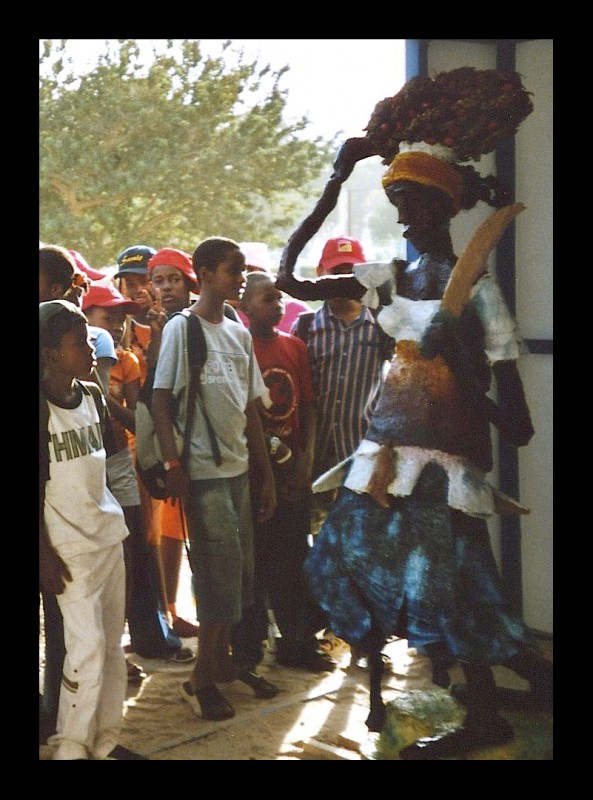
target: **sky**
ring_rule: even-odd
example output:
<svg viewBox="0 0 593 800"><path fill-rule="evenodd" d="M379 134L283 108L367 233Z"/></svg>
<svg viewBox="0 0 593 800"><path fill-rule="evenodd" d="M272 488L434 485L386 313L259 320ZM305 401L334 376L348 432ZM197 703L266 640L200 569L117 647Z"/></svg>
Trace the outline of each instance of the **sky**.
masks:
<svg viewBox="0 0 593 800"><path fill-rule="evenodd" d="M346 137L364 135L364 129L377 102L397 92L405 82L404 39L232 39L231 50L243 49L247 60L259 59L260 65L268 64L276 71L287 65L291 68L282 77L280 86L288 91L286 107L286 121L290 122L306 115L311 122L306 131L307 138L320 135L330 139L341 130ZM68 50L78 68L92 67L96 55L104 49L106 39L69 39ZM220 53L223 39L200 39L206 54L213 55ZM166 40L138 39L139 44L150 54L153 45Z"/></svg>
<svg viewBox="0 0 593 800"><path fill-rule="evenodd" d="M364 135L364 129L377 102L398 92L405 82L405 39L234 39L224 58L232 59L235 51L242 50L246 61L257 59L260 69L269 64L275 73L287 65L290 69L281 76L280 89L286 90L285 121L291 123L305 116L310 120L301 135L308 140L319 136L329 140L337 136L337 146L348 137ZM368 259L385 258L386 254L358 224L353 203L346 188L342 193L338 206L303 250L301 260L316 259L325 238L345 234L365 239L365 251ZM118 40L94 39L68 39L66 53L72 58L74 70L82 73L92 69L99 53L105 52L106 42ZM220 55L225 39L199 39L205 55ZM159 51L166 39L137 39L142 55L150 56L155 48ZM368 177L373 180L372 188L380 190L380 178L384 168L377 156ZM392 210L379 190L377 214L383 214L391 220ZM404 246L401 238L391 248ZM389 257L403 254L389 250ZM362 198L360 188L355 196Z"/></svg>

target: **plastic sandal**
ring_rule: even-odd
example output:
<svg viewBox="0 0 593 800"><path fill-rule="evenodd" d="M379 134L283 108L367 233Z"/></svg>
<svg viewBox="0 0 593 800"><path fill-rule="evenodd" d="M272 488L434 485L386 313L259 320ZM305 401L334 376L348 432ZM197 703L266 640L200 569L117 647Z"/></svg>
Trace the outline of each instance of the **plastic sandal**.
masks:
<svg viewBox="0 0 593 800"><path fill-rule="evenodd" d="M262 699L270 699L276 696L280 691L278 687L268 681L262 676L250 671L246 670L238 675L238 680L239 680L252 688L256 697Z"/></svg>
<svg viewBox="0 0 593 800"><path fill-rule="evenodd" d="M235 716L235 711L215 685L208 686L194 692L188 680L180 686L180 692L181 696L190 706L196 715L206 720L213 721L220 721L231 718Z"/></svg>

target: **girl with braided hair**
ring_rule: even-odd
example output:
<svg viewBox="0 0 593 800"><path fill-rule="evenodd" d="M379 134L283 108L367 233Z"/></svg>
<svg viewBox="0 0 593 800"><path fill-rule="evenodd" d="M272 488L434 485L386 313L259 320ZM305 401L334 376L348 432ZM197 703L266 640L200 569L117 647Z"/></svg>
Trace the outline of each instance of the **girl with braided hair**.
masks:
<svg viewBox="0 0 593 800"><path fill-rule="evenodd" d="M335 294L369 298L390 274L393 284L392 302L379 313L378 322L396 342L394 356L367 433L354 456L314 482L314 492L341 487L304 566L314 596L328 614L330 629L354 647L368 652L371 669L370 731L382 731L386 711L381 698L382 647L389 636L399 636L432 660L434 683L447 688L450 667L460 662L467 681L456 694L468 707L463 725L455 731L411 743L399 752L403 760L431 760L454 757L513 739L513 727L499 712L502 700L493 678L492 665L506 665L530 683L529 698L538 703L550 703L552 683L551 664L542 657L526 626L507 608L489 537L486 519L496 513L528 513L528 509L491 486L485 478L493 466L490 423L512 444L525 447L534 433L516 362L523 344L494 277L485 270L488 254L523 207L520 203L508 205L509 195L494 177L482 178L473 167L456 164L479 146L474 129L465 140L459 128L456 151L452 146L450 127L436 114L434 132L421 141L399 126L413 140L395 139L379 103L363 138L348 139L337 156L334 172L316 208L289 240L281 261L278 287L302 299L324 299ZM421 255L416 261L354 265L354 275L303 282L292 275L297 254L336 203L341 186L359 160L377 153L390 165L382 180L386 196L396 209L406 237ZM473 208L479 200L499 208L479 229L460 258L454 254L449 223L460 210ZM389 101L393 120L411 99L407 86ZM439 93L422 78L422 93L441 112ZM518 85L515 76L497 75L498 84ZM476 81L475 71L465 69L458 82ZM497 403L485 395L496 378ZM521 89L516 105L525 110L525 92ZM495 144L488 133L482 152ZM457 107L449 98L449 115L455 115ZM439 81L449 89L455 81Z"/></svg>

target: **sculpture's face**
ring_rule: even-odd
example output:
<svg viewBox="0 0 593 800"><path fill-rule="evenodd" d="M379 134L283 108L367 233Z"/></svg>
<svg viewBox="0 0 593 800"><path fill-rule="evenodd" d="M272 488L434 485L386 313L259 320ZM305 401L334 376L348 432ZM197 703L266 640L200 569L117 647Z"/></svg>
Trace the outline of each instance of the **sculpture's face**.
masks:
<svg viewBox="0 0 593 800"><path fill-rule="evenodd" d="M409 240L420 253L428 252L434 244L441 242L444 234L449 235L449 224L454 213L451 199L439 189L407 180L393 182L385 188L385 192L391 204L398 209L398 222L404 226L404 237Z"/></svg>

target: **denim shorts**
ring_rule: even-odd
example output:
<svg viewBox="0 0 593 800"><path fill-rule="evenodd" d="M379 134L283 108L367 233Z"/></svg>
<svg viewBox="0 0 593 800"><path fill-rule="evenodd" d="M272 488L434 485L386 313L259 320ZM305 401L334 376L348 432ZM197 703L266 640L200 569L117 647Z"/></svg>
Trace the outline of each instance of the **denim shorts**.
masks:
<svg viewBox="0 0 593 800"><path fill-rule="evenodd" d="M243 608L253 604L253 528L248 472L236 477L191 481L185 503L190 549L190 561L192 569L197 606L197 618L200 622L221 623L237 623L241 618Z"/></svg>

